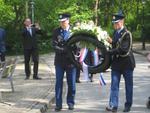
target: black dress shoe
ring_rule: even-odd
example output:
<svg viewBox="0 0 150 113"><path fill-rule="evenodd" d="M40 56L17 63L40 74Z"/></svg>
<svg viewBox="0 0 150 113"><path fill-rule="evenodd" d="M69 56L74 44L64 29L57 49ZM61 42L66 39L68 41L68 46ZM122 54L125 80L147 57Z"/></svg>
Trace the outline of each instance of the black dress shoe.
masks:
<svg viewBox="0 0 150 113"><path fill-rule="evenodd" d="M106 111L112 111L110 112L116 113L117 111L117 107L106 107Z"/></svg>
<svg viewBox="0 0 150 113"><path fill-rule="evenodd" d="M55 110L57 112L61 111L62 107L57 107L56 105Z"/></svg>
<svg viewBox="0 0 150 113"><path fill-rule="evenodd" d="M29 77L26 77L25 80L29 80Z"/></svg>
<svg viewBox="0 0 150 113"><path fill-rule="evenodd" d="M90 79L90 82L93 82L93 79Z"/></svg>
<svg viewBox="0 0 150 113"><path fill-rule="evenodd" d="M129 112L130 111L130 107L125 107L123 111L124 112Z"/></svg>
<svg viewBox="0 0 150 113"><path fill-rule="evenodd" d="M32 78L35 80L40 80L43 79L37 76Z"/></svg>
<svg viewBox="0 0 150 113"><path fill-rule="evenodd" d="M72 104L68 105L68 109L71 110L75 109L74 108L74 106L75 105Z"/></svg>
<svg viewBox="0 0 150 113"><path fill-rule="evenodd" d="M80 80L76 80L76 83L81 83Z"/></svg>

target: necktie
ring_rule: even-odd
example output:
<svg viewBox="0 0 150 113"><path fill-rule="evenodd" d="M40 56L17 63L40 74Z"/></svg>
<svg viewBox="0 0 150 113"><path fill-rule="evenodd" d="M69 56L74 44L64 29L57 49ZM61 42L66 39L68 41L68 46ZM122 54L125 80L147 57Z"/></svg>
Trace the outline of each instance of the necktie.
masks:
<svg viewBox="0 0 150 113"><path fill-rule="evenodd" d="M63 38L64 36L64 40L67 40L69 36L69 32L67 30L63 30L63 36L64 34Z"/></svg>
<svg viewBox="0 0 150 113"><path fill-rule="evenodd" d="M116 30L115 37L115 41L118 41L119 37L120 37L118 32Z"/></svg>

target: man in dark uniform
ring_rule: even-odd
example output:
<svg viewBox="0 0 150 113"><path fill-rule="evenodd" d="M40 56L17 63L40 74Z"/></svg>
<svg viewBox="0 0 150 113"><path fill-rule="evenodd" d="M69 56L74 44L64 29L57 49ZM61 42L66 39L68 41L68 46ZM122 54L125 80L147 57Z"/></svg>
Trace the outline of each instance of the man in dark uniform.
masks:
<svg viewBox="0 0 150 113"><path fill-rule="evenodd" d="M41 34L41 32L40 28L38 24L35 25L31 24L31 21L28 17L26 20L25 18L24 24L25 26L22 32L22 37L23 35L22 39L24 52L25 64L25 70L26 78L25 78L26 80L29 79L31 73L30 66L30 58L32 55L32 59L34 63L33 72L33 79L38 80L42 78L38 77L38 66L39 60L38 47L36 34L38 33Z"/></svg>
<svg viewBox="0 0 150 113"><path fill-rule="evenodd" d="M54 61L56 76L55 94L56 102L55 112L56 111L60 111L62 108L62 101L63 83L64 74L66 71L66 76L68 87L67 99L68 109L73 111L75 102L74 103L76 89L75 85L76 79L76 69L72 62L71 61L67 56L67 49L65 45L65 43L68 39L70 36L70 28L69 21L70 15L68 14L60 14L59 16L60 26L61 27L59 27L53 31L52 38L52 44L54 48L55 52L55 61Z"/></svg>
<svg viewBox="0 0 150 113"><path fill-rule="evenodd" d="M132 50L132 36L130 32L124 27L124 16L122 12L121 11L118 13L113 15L113 19L112 22L115 30L114 33L112 40L110 40L108 41L112 43L112 49L108 52L111 56L112 54L112 59L111 70L112 68L111 75L111 88L110 95L109 106L107 107L106 108L107 111L117 112L118 107L119 85L122 74L123 76L125 81L126 99L123 112L129 112L132 105L133 97L133 71L135 66L135 62Z"/></svg>
<svg viewBox="0 0 150 113"><path fill-rule="evenodd" d="M5 43L6 33L4 29L2 28L0 28L0 59L2 62L5 61L5 50L6 52Z"/></svg>

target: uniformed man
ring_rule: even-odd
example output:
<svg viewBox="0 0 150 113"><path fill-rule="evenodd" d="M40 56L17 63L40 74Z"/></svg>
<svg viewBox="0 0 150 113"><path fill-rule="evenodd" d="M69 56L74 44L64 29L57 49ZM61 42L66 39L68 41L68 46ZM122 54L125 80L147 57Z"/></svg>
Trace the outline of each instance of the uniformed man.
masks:
<svg viewBox="0 0 150 113"><path fill-rule="evenodd" d="M123 112L129 112L132 105L133 99L133 71L135 66L135 62L132 50L132 36L130 32L125 28L124 23L124 19L125 17L122 12L118 12L120 13L113 14L113 18L112 21L114 29L114 34L111 42L111 40L108 41L112 43L112 49L108 52L111 56L112 54L112 59L111 70L112 68L111 75L111 85L110 96L109 105L110 106L106 107L106 111L117 112L118 107L118 103L119 99L118 100L119 92L119 85L121 77L122 74L123 76L125 81L126 99Z"/></svg>
<svg viewBox="0 0 150 113"><path fill-rule="evenodd" d="M66 77L68 86L67 101L68 108L69 110L73 110L74 108L75 100L74 102L75 97L76 87L75 88L76 76L76 69L75 67L69 58L68 59L66 44L65 44L68 39L70 36L70 28L69 21L70 15L68 14L60 14L59 17L60 27L59 27L53 31L52 38L52 44L54 48L55 52L55 59L54 63L55 67L56 77L55 92L56 104L55 111L60 111L62 108L62 101L63 83L64 74L66 71Z"/></svg>

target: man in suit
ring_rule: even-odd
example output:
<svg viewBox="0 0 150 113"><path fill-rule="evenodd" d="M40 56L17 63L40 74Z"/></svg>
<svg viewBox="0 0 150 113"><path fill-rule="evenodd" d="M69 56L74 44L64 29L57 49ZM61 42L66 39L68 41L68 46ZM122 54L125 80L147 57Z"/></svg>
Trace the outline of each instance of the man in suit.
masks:
<svg viewBox="0 0 150 113"><path fill-rule="evenodd" d="M28 18L26 19L25 19L24 23L25 27L23 28L22 35L22 39L24 52L25 66L25 70L26 78L24 79L28 80L30 77L31 72L30 67L30 58L32 55L32 59L34 63L33 70L33 79L38 80L42 79L38 76L38 70L39 58L38 47L37 40L37 36L36 38L37 33L41 34L40 26L38 24L34 25L32 24L30 19Z"/></svg>
<svg viewBox="0 0 150 113"><path fill-rule="evenodd" d="M60 26L53 31L52 36L52 44L55 51L55 59L54 63L55 67L56 77L55 92L56 104L55 111L57 112L61 110L62 108L62 101L63 83L64 73L66 73L66 77L68 86L67 101L68 109L73 111L75 102L76 82L76 69L71 60L68 58L66 45L65 44L68 39L69 39L70 35L70 28L69 21L70 15L68 14L60 14L59 16Z"/></svg>
<svg viewBox="0 0 150 113"><path fill-rule="evenodd" d="M109 105L110 106L106 107L106 111L117 112L118 107L119 95L119 85L121 77L121 75L123 75L125 82L126 97L126 101L124 105L124 109L123 112L129 112L132 105L133 99L133 71L135 67L135 62L132 50L132 37L131 32L130 32L125 28L124 24L124 20L125 16L123 14L121 10L119 13L113 14L113 18L112 21L114 29L114 34L112 40L109 40L110 43L112 43L112 49L107 52L111 55L112 55L112 59L111 70L112 68L111 75L111 87L110 94Z"/></svg>
<svg viewBox="0 0 150 113"><path fill-rule="evenodd" d="M6 52L5 43L6 33L4 29L2 28L0 28L0 58L2 62L5 61L5 50Z"/></svg>

